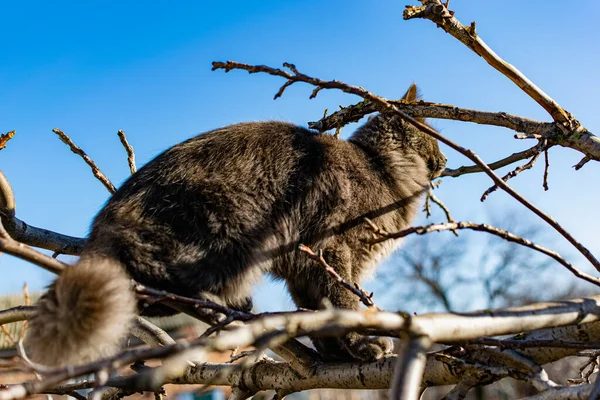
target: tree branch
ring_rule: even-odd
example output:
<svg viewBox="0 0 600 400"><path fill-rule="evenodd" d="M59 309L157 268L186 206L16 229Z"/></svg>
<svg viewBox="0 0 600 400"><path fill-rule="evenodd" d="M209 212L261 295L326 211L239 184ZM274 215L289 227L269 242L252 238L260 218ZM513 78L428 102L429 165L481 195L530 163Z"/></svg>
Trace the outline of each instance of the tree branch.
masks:
<svg viewBox="0 0 600 400"><path fill-rule="evenodd" d="M415 400L419 398L421 393L421 383L426 362L426 353L432 345L431 339L426 336L418 336L409 334L402 344L402 347L394 373L391 389L391 399L402 399Z"/></svg>
<svg viewBox="0 0 600 400"><path fill-rule="evenodd" d="M94 176L105 186L108 191L112 194L116 192L116 188L108 178L104 174L98 167L95 163L84 151L73 142L69 136L68 136L58 128L54 128L53 132L57 134L62 142L69 146L72 152L80 156L90 167Z"/></svg>
<svg viewBox="0 0 600 400"><path fill-rule="evenodd" d="M563 258L559 253L536 244L526 239L505 230L485 224L478 224L471 222L453 222L434 224L423 226L410 227L397 232L390 233L378 228L373 222L367 221L368 226L378 237L371 239L368 244L375 244L383 242L387 240L400 238L413 234L421 235L433 232L438 232L446 230L454 230L467 229L481 232L485 232L500 237L505 240L511 242L530 248L550 257L565 267L576 276L593 284L600 286L600 278L592 276L580 270Z"/></svg>
<svg viewBox="0 0 600 400"><path fill-rule="evenodd" d="M122 144L126 151L128 158L128 163L130 170L132 176L137 170L135 162L135 155L134 151L132 147L129 143L123 130L119 130L118 133L117 133Z"/></svg>
<svg viewBox="0 0 600 400"><path fill-rule="evenodd" d="M5 229L14 240L31 246L43 248L64 254L79 254L85 242L85 239L64 235L44 229L35 227L27 224L16 217L16 204L13 191L9 183L4 174L0 170L0 216Z"/></svg>

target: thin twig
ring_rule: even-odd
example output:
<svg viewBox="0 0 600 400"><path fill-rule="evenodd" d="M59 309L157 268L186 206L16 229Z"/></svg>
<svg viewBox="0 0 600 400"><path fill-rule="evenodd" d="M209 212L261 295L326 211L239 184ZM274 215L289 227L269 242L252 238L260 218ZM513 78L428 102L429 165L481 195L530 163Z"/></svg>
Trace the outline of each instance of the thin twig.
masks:
<svg viewBox="0 0 600 400"><path fill-rule="evenodd" d="M538 151L527 163L517 167L513 170L509 172L504 176L502 178L503 181L506 182L510 179L516 176L520 173L526 170L531 169L537 160L540 154ZM485 201L489 195L498 189L498 186L495 184L489 188L485 191L481 197L480 201Z"/></svg>
<svg viewBox="0 0 600 400"><path fill-rule="evenodd" d="M369 294L356 283L352 284L340 276L326 261L323 256L323 252L321 249L316 253L308 246L301 244L299 250L307 254L309 258L319 263L338 283L358 297L365 306L370 307L376 307L372 299L373 293Z"/></svg>
<svg viewBox="0 0 600 400"><path fill-rule="evenodd" d="M89 156L79 147L71 140L71 138L58 128L54 128L53 132L57 134L62 142L68 145L72 152L80 156L90 167L94 176L102 183L111 194L113 194L116 192L116 188L112 183Z"/></svg>
<svg viewBox="0 0 600 400"><path fill-rule="evenodd" d="M600 349L600 342L594 341L589 342L585 341L564 340L558 339L525 339L527 340L509 339L481 338L470 341L447 343L449 345L451 344L455 345L466 346L475 344L479 345L494 346L504 349L519 349L545 347L552 348L592 349Z"/></svg>
<svg viewBox="0 0 600 400"><path fill-rule="evenodd" d="M129 143L123 130L119 130L118 133L117 133L122 144L126 151L128 158L128 163L130 170L130 171L133 176L137 170L135 162L135 155L134 151L132 147Z"/></svg>
<svg viewBox="0 0 600 400"><path fill-rule="evenodd" d="M428 192L426 199L426 204L428 204L428 201L431 201L437 205L444 213L448 222L455 222L455 221L451 215L450 211L446 205L437 197L435 195L433 191L433 185L432 185ZM453 234L458 237L459 235L457 231L456 230L452 230ZM427 218L431 215L428 209L427 214Z"/></svg>
<svg viewBox="0 0 600 400"><path fill-rule="evenodd" d="M539 152L539 147L537 145L521 152L514 153L507 157L492 163L488 165L492 170L495 170L507 166L516 162L522 160L532 157ZM483 172L482 168L476 165L470 166L462 166L456 169L450 169L446 168L442 173L441 177L449 176L450 177L456 177L467 174Z"/></svg>
<svg viewBox="0 0 600 400"><path fill-rule="evenodd" d="M549 190L548 183L549 162L549 160L548 149L547 146L544 150L545 162L545 166L543 178L543 187L545 191Z"/></svg>
<svg viewBox="0 0 600 400"><path fill-rule="evenodd" d="M14 131L10 131L5 134L0 134L0 150L4 149L5 148L8 141L13 138L16 133L16 130L12 130Z"/></svg>
<svg viewBox="0 0 600 400"><path fill-rule="evenodd" d="M25 304L27 307L31 306L31 298L29 292L27 283L25 283L23 287L23 292L24 296ZM24 339L26 330L27 328L27 320L24 320L22 324L19 339L20 342Z"/></svg>

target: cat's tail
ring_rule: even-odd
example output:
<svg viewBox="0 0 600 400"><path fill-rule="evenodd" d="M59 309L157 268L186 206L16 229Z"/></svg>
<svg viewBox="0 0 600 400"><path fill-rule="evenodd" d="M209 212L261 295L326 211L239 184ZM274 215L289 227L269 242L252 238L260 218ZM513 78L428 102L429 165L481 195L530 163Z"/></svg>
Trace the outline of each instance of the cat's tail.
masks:
<svg viewBox="0 0 600 400"><path fill-rule="evenodd" d="M24 344L26 353L34 362L52 366L61 366L86 362L113 355L119 350L121 342L127 335L136 314L136 298L131 289L131 281L124 268L119 262L111 258L87 255L82 257L76 266L66 268L56 280L50 285L48 290L39 301L34 316L28 321L28 329Z"/></svg>

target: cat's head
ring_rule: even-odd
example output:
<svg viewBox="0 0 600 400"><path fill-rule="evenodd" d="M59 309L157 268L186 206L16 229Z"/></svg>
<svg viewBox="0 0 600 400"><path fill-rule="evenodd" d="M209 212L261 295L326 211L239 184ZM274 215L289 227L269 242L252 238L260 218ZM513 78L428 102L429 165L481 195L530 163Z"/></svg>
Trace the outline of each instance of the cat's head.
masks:
<svg viewBox="0 0 600 400"><path fill-rule="evenodd" d="M436 139L392 113L374 115L361 127L356 131L351 140L360 142L376 151L397 150L417 153L425 162L430 172L430 179L439 177L444 170L447 160L445 156L440 150ZM408 102L415 102L421 99L417 86L413 83L402 98ZM424 119L417 118L417 120L429 126Z"/></svg>

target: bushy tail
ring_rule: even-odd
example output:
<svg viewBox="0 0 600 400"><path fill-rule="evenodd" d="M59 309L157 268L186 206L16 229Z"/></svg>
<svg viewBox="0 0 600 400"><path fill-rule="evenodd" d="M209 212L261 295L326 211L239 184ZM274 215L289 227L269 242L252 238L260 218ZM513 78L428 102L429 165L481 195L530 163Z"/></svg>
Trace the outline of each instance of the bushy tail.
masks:
<svg viewBox="0 0 600 400"><path fill-rule="evenodd" d="M113 259L97 256L83 256L76 266L67 268L55 281L39 301L34 317L29 321L27 335L24 342L26 354L35 362L46 365L57 366L86 362L114 354L119 350L121 340L126 337L136 312L136 300L130 285L130 279L121 264Z"/></svg>

